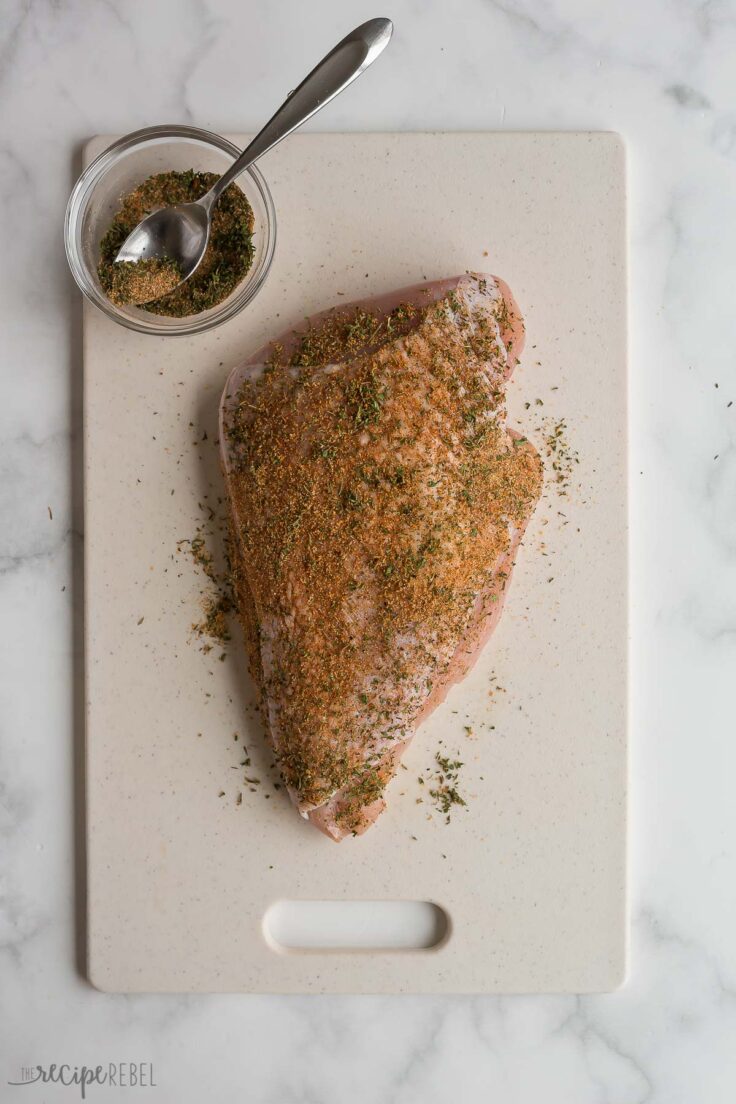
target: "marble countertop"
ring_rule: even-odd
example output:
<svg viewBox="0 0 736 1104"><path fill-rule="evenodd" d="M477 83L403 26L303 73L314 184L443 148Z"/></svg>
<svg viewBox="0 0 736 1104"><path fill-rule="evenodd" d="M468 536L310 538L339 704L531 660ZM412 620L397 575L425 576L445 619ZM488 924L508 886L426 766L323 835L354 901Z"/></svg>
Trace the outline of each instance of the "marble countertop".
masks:
<svg viewBox="0 0 736 1104"><path fill-rule="evenodd" d="M0 188L11 218L2 234L2 339L0 600L4 621L0 685L0 1100L79 1099L78 1088L5 1085L32 1064L154 1063L154 1099L354 1104L497 1100L517 1104L730 1103L736 1098L736 808L732 793L736 765L731 694L736 666L736 334L733 294L736 247L736 8L732 0L647 0L625 5L569 0L466 0L461 4L392 0L397 35L386 59L317 120L321 129L613 129L625 136L630 161L632 596L632 968L629 983L617 994L592 997L437 998L133 997L99 995L77 973L75 909L75 791L81 761L74 723L79 711L80 495L80 311L61 245L62 217L84 139L97 132L124 132L157 122L190 122L223 131L254 130L330 41L375 12L356 0L257 4L252 0L69 1L7 0L0 16L0 88L4 123L0 146ZM108 1099L145 1090L89 1088L87 1099Z"/></svg>

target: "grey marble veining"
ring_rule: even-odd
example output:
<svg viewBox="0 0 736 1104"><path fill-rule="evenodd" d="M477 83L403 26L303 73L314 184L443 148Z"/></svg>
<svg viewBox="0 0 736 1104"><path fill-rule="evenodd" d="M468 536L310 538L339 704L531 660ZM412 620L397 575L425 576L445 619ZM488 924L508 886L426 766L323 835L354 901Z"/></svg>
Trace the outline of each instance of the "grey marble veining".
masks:
<svg viewBox="0 0 736 1104"><path fill-rule="evenodd" d="M260 4L222 0L176 2L5 0L0 15L0 196L14 211L1 232L2 398L0 405L0 599L4 622L0 687L0 1099L35 1101L74 1098L58 1086L7 1088L23 1063L153 1061L161 1101L238 1100L302 1104L500 1100L525 1104L727 1103L736 1096L736 818L732 694L736 657L736 314L733 309L736 171L736 6L732 0L649 0L625 5L567 0L468 0L455 4L393 0L396 39L386 60L318 119L324 129L605 128L622 132L630 153L631 324L633 955L631 980L617 995L581 998L388 998L110 997L92 991L75 973L73 806L75 706L73 603L79 601L78 489L72 447L79 416L79 304L62 256L61 222L80 144L94 132L122 132L155 122L190 121L225 131L255 128L327 43L373 12L354 0Z"/></svg>

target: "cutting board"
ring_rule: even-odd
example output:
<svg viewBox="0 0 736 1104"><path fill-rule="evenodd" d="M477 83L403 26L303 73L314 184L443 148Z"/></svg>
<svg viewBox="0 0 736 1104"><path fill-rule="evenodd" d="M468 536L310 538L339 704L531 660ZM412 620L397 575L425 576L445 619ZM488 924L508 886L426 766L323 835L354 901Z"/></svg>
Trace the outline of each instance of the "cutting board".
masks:
<svg viewBox="0 0 736 1104"><path fill-rule="evenodd" d="M241 316L210 333L186 339L156 338L125 331L85 304L84 333L86 516L86 720L89 978L101 990L332 993L586 992L619 986L626 970L627 608L625 155L619 137L608 133L302 134L286 142L262 162L278 214L278 246L266 287ZM555 427L564 422L563 463L573 470L561 485L548 456L546 490L521 550L502 621L473 671L422 728L388 793L388 808L368 834L336 845L299 818L275 782L240 643L204 654L191 630L207 582L178 542L189 540L222 494L215 442L218 398L229 370L275 333L334 303L468 270L496 272L509 282L527 320L527 346L509 389L510 421L546 452ZM447 933L432 949L286 950L264 935L264 915L282 901L429 901L445 910ZM463 761L458 787L467 802L446 823L423 793L418 777L430 778L437 752ZM112 140L98 137L87 148L88 160Z"/></svg>

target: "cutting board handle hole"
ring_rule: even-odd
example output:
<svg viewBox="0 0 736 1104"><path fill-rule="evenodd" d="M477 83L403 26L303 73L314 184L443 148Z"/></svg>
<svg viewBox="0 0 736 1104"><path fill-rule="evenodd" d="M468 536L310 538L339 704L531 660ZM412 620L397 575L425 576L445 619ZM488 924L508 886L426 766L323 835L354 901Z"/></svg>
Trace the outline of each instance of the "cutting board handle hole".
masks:
<svg viewBox="0 0 736 1104"><path fill-rule="evenodd" d="M439 946L448 938L450 927L448 914L439 906L429 901L335 900L280 900L268 908L263 921L264 938L272 949L279 952L382 951L428 950Z"/></svg>

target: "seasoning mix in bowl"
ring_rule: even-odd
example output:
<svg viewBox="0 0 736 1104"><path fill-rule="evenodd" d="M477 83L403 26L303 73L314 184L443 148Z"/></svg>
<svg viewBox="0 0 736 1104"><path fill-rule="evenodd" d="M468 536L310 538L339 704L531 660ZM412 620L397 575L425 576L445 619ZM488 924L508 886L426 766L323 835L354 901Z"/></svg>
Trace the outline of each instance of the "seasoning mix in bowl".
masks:
<svg viewBox="0 0 736 1104"><path fill-rule="evenodd" d="M215 307L225 300L246 276L253 262L254 213L243 191L235 183L226 189L214 207L209 241L203 259L191 277L182 284L179 266L172 260L153 258L130 262L115 262L116 255L129 234L151 212L160 208L193 202L200 198L219 180L219 174L189 170L179 172L171 171L152 175L125 197L100 245L100 259L98 274L101 286L111 300L119 305L137 304L150 313L175 317L187 317Z"/></svg>
<svg viewBox="0 0 736 1104"><path fill-rule="evenodd" d="M202 332L231 318L251 301L267 277L275 247L276 217L268 186L256 166L249 167L225 190L214 208L210 239L204 257L193 275L183 284L177 264L165 258L115 264L114 259L123 242L144 217L158 208L195 201L205 194L239 156L238 148L222 137L190 127L153 127L126 136L104 150L88 167L77 182L68 203L65 227L66 252L72 272L85 297L114 321L140 332L164 335L181 335Z"/></svg>

